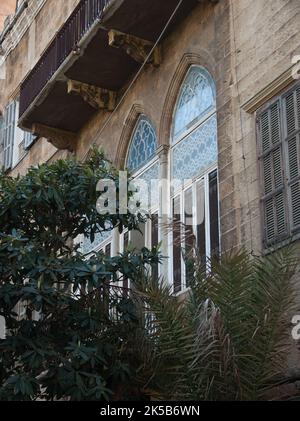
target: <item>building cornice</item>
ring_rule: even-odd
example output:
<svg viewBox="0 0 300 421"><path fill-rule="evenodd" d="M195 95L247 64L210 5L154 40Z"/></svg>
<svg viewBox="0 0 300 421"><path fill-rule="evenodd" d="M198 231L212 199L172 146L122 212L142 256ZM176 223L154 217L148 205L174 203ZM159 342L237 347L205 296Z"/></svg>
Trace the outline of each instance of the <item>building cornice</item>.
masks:
<svg viewBox="0 0 300 421"><path fill-rule="evenodd" d="M294 71L294 66L292 66L266 86L266 87L257 93L243 104L242 107L247 113L254 113L263 105L278 94L295 80Z"/></svg>

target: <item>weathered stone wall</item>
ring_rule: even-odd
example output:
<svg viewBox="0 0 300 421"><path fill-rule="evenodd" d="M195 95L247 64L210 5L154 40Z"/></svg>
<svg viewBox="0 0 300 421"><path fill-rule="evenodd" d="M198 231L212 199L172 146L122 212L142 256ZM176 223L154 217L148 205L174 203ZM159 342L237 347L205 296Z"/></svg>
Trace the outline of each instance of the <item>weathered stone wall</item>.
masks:
<svg viewBox="0 0 300 421"><path fill-rule="evenodd" d="M0 113L2 113L5 107L10 100L18 98L21 83L28 73L35 65L43 52L47 47L61 26L66 20L80 0L38 0L30 0L28 9L23 12L14 28L3 43L4 55L6 50L11 51L5 59L5 79L0 80ZM59 157L67 155L65 152L57 152L55 148L44 139L40 139L28 152L16 168L13 169L12 174L24 173L28 167L36 163L48 161L54 154ZM41 2L42 6L35 18L36 19L32 19L32 10L37 7ZM13 46L16 38L21 38L14 48ZM0 164L1 162L1 150L0 152ZM23 35L24 28L26 30Z"/></svg>
<svg viewBox="0 0 300 421"><path fill-rule="evenodd" d="M0 31L2 31L5 19L11 14L14 13L16 6L16 0L2 0L0 4Z"/></svg>
<svg viewBox="0 0 300 421"><path fill-rule="evenodd" d="M262 222L260 206L260 187L256 135L256 113L245 112L244 104L262 91L291 67L293 56L300 55L300 0L220 0L218 4L200 4L176 29L162 44L163 60L160 68L146 67L124 100L114 113L100 112L86 125L79 135L76 151L78 159L84 159L92 143L101 146L109 157L119 166L123 164L130 136L139 113L144 112L152 121L157 131L160 145L169 144L172 115L177 95L186 72L191 64L198 64L207 68L215 78L217 89L219 159L220 196L222 249L227 250L246 246L248 250L258 253L262 248ZM17 94L20 83L27 73L34 65L61 25L79 0L47 0L35 20L17 46L7 58L7 78L4 82L0 81L0 107L4 107L8 100ZM67 156L66 152L56 153L56 149L43 138L32 147L13 172L23 174L30 165L55 159L59 156Z"/></svg>
<svg viewBox="0 0 300 421"><path fill-rule="evenodd" d="M300 53L299 41L300 24L300 2L296 0L221 0L215 5L208 3L199 5L163 43L163 62L159 68L146 67L114 115L100 111L80 132L76 155L83 160L91 144L97 143L119 166L124 159L132 128L139 112L143 111L151 118L157 130L160 144L168 144L174 104L182 81L190 64L199 64L207 67L214 77L217 85L220 187L222 249L229 249L243 245L255 252L260 251L262 242L261 229L259 173L256 144L255 114L247 113L243 108L244 103L262 90L291 66L292 57ZM17 95L21 81L34 65L53 37L79 0L69 0L65 1L47 0L16 48L10 53L6 60L7 76L6 81L0 81L0 107L4 107L8 100ZM28 165L48 159L55 153L55 149L43 139L32 148L14 171L24 173Z"/></svg>

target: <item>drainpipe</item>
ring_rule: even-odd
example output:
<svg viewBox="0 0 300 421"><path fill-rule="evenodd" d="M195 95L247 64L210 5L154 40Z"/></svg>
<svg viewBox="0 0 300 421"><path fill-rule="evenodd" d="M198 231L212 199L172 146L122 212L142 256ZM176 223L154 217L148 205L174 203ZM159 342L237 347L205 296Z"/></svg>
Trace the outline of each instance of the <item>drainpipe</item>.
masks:
<svg viewBox="0 0 300 421"><path fill-rule="evenodd" d="M24 1L21 6L16 12L12 20L9 25L5 28L0 37L0 46L1 46L6 37L12 29L16 22L24 11L24 10L28 8L28 1Z"/></svg>

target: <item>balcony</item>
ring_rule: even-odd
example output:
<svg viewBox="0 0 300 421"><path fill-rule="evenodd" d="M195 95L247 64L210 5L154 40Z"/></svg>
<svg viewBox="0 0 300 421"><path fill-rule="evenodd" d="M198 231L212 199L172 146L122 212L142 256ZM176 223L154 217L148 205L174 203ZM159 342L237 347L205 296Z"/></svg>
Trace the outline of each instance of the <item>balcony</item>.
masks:
<svg viewBox="0 0 300 421"><path fill-rule="evenodd" d="M57 147L71 149L76 134L99 109L110 111L114 109L119 93L130 81L152 48L178 4L178 0L81 0L69 18L57 34L38 62L21 85L19 126L22 128L51 139ZM199 0L183 0L164 37L198 4ZM149 65L158 66L160 61L160 50L158 46L150 58Z"/></svg>

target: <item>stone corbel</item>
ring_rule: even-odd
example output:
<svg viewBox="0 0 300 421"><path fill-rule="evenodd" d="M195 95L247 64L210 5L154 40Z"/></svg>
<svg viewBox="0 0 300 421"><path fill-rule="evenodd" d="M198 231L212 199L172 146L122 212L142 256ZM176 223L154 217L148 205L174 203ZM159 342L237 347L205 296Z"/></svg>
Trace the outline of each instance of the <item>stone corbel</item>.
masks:
<svg viewBox="0 0 300 421"><path fill-rule="evenodd" d="M92 85L73 80L68 80L67 84L68 86L68 94L74 94L78 95L86 102L92 107L97 110L105 109L109 111L114 111L116 104L116 92L111 91Z"/></svg>
<svg viewBox="0 0 300 421"><path fill-rule="evenodd" d="M110 30L108 34L109 38L109 45L115 48L119 48L123 50L132 58L137 62L141 64L145 62L154 45L152 42L148 41L129 34L126 34L116 30ZM157 67L161 64L161 46L156 46L150 58L147 63Z"/></svg>
<svg viewBox="0 0 300 421"><path fill-rule="evenodd" d="M58 149L63 150L68 150L73 153L74 149L76 139L76 135L73 133L68 131L57 129L47 126L40 124L34 124L32 128L33 134L37 135L41 137L45 138Z"/></svg>

